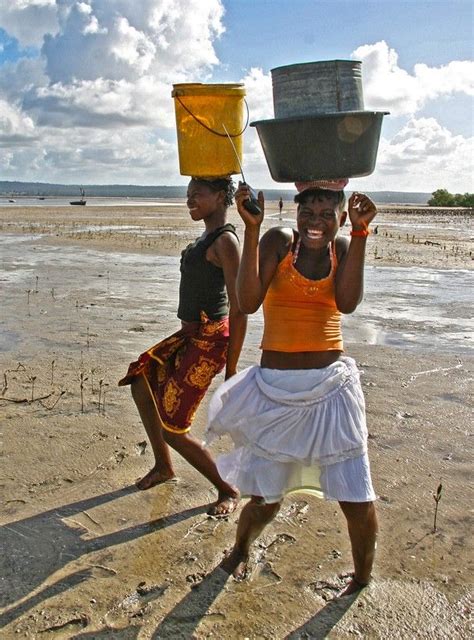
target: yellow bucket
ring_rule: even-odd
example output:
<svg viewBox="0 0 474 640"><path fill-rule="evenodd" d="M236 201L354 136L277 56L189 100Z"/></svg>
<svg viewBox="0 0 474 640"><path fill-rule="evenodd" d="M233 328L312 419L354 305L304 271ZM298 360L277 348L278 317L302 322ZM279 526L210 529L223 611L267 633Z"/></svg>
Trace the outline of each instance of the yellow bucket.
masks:
<svg viewBox="0 0 474 640"><path fill-rule="evenodd" d="M174 99L177 129L180 172L183 175L207 178L240 173L239 165L231 143L226 133L226 129L231 137L240 160L242 163L243 133L248 123L248 110L246 110L246 123L244 120L245 88L243 84L217 84L184 83L173 85L172 95Z"/></svg>

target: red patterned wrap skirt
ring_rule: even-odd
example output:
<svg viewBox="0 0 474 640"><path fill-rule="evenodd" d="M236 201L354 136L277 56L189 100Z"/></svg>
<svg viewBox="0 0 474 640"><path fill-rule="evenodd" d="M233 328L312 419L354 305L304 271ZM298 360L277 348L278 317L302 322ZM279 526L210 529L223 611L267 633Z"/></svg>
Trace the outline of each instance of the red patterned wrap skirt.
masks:
<svg viewBox="0 0 474 640"><path fill-rule="evenodd" d="M213 379L225 367L229 337L229 318L212 321L202 314L200 322L187 323L178 331L141 354L138 359L130 364L126 376L119 381L119 386L125 386L132 383L138 376L143 375L148 386L163 426L166 430L176 433L185 433L189 431L197 409Z"/></svg>

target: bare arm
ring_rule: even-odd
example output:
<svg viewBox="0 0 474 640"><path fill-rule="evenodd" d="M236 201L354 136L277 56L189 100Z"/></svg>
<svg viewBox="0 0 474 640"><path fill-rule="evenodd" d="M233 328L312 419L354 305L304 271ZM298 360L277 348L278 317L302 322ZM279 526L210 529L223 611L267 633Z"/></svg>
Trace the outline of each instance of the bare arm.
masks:
<svg viewBox="0 0 474 640"><path fill-rule="evenodd" d="M362 299L363 293L364 271L365 252L367 237L361 236L352 236L349 244L345 251L337 271L336 282L336 303L339 310L343 313L352 313L356 308ZM366 229L377 213L375 205L366 195L354 192L348 202L349 216L354 231L362 231Z"/></svg>
<svg viewBox="0 0 474 640"><path fill-rule="evenodd" d="M230 233L224 233L212 244L213 252L219 265L223 270L224 276L229 302L229 342L226 363L225 379L227 379L236 373L238 360L239 359L245 336L247 324L247 316L240 310L237 299L236 286L236 282L240 259L240 252L238 242L234 235Z"/></svg>
<svg viewBox="0 0 474 640"><path fill-rule="evenodd" d="M243 203L249 196L247 185L239 185L235 198L238 211L245 224L244 242L241 261L237 278L237 295L240 307L245 313L255 313L262 303L269 285L279 263L284 245L288 243L288 231L278 228L272 229L265 233L259 243L260 228L264 215L264 198L261 191L258 196L261 215L253 215L246 211Z"/></svg>

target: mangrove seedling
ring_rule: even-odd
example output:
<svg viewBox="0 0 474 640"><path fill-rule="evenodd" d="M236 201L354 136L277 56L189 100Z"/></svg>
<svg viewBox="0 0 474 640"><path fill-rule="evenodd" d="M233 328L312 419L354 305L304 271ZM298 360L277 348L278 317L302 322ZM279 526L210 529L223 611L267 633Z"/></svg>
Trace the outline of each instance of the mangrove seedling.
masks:
<svg viewBox="0 0 474 640"><path fill-rule="evenodd" d="M436 533L437 529L437 517L439 502L441 498L442 494L442 484L440 483L437 489L437 490L436 494L432 494L435 501L434 521L433 526L433 533Z"/></svg>
<svg viewBox="0 0 474 640"><path fill-rule="evenodd" d="M35 401L34 400L34 387L37 376L30 376L28 379L29 382L31 382L31 402Z"/></svg>
<svg viewBox="0 0 474 640"><path fill-rule="evenodd" d="M106 383L103 384L102 403L102 415L106 416L105 415L105 399L107 391L106 387L109 385Z"/></svg>
<svg viewBox="0 0 474 640"><path fill-rule="evenodd" d="M3 375L4 377L4 382L2 390L2 394L3 396L8 388L8 383L7 372L5 371Z"/></svg>
<svg viewBox="0 0 474 640"><path fill-rule="evenodd" d="M102 388L105 380L101 379L99 381L99 389L98 406L98 410L100 414L101 406L102 392Z"/></svg>
<svg viewBox="0 0 474 640"><path fill-rule="evenodd" d="M85 376L84 372L80 372L80 388L81 408L81 413L84 413L84 403L83 399L84 383L89 379Z"/></svg>

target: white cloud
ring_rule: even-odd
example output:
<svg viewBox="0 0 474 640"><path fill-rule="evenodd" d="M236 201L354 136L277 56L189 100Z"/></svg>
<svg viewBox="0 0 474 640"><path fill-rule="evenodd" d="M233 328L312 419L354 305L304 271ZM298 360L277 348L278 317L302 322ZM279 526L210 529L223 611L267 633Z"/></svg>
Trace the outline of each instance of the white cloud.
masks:
<svg viewBox="0 0 474 640"><path fill-rule="evenodd" d="M398 53L389 47L385 41L381 41L374 44L367 44L359 47L352 54L352 58L363 61L362 69L365 107L371 109L388 110L393 116L412 115L421 110L426 103L441 96L451 95L457 92L469 95L474 95L474 61L453 61L446 65L438 67L429 67L425 64L415 64L412 74L398 66Z"/></svg>
<svg viewBox="0 0 474 640"><path fill-rule="evenodd" d="M0 142L0 158L2 179L19 179L35 181L44 181L74 183L97 183L176 184L177 153L175 140L168 141L158 136L152 136L147 128L139 128L110 131L105 129L95 133L93 147L90 143L90 129L75 127L70 130L67 137L64 132L56 128L44 128L40 139L33 141L30 147L23 146L3 148Z"/></svg>
<svg viewBox="0 0 474 640"><path fill-rule="evenodd" d="M273 106L272 82L270 73L265 74L261 68L255 67L249 70L241 81L246 86L246 98L249 108L251 116L251 120L269 119L274 117Z"/></svg>
<svg viewBox="0 0 474 640"><path fill-rule="evenodd" d="M156 53L156 47L151 39L147 38L144 33L139 31L132 26L125 17L120 17L116 23L116 27L118 38L111 48L112 53L120 61L124 61L137 70L140 75L149 69Z"/></svg>
<svg viewBox="0 0 474 640"><path fill-rule="evenodd" d="M449 130L443 127L433 118L411 118L391 140L382 139L380 144L375 174L370 178L371 188L379 190L432 191L439 188L446 188L452 192L474 191L473 178L474 174L473 155L472 151L474 139L452 134ZM360 179L360 184L367 184L368 178ZM353 181L353 188L357 183Z"/></svg>
<svg viewBox="0 0 474 640"><path fill-rule="evenodd" d="M45 33L56 33L58 26L56 0L3 0L0 4L0 25L12 36L18 39L22 46L41 46L43 39Z"/></svg>
<svg viewBox="0 0 474 640"><path fill-rule="evenodd" d="M44 72L44 66L41 60L24 58L19 60L15 63L4 63L1 68L0 77L0 95L4 99L12 103L20 103L22 102L26 92L33 90L37 87L45 86L47 82L47 78Z"/></svg>
<svg viewBox="0 0 474 640"><path fill-rule="evenodd" d="M116 177L125 179L139 170L145 170L149 176L157 176L160 171L159 167L171 159L175 160L175 145L160 139L151 139L147 131L141 129L133 131L129 130L123 134L118 131L110 133L104 131L96 137L97 149L93 149L85 143L87 138L87 132L79 129L64 148L60 148L61 162L54 161L54 165L64 164L66 171L75 172L80 167L85 173L90 174L94 171L99 175L104 171L113 171ZM72 157L73 152L77 157Z"/></svg>
<svg viewBox="0 0 474 640"><path fill-rule="evenodd" d="M210 70L218 62L212 42L224 32L222 21L224 13L221 0L125 0L91 0L87 3L64 0L59 6L58 17L60 28L57 33L45 36L42 52L45 58L47 73L52 83L62 82L66 84L76 80L93 80L99 78L132 80L145 74L171 82Z"/></svg>
<svg viewBox="0 0 474 640"><path fill-rule="evenodd" d="M0 99L0 147L12 146L30 144L35 137L35 127L32 119L21 112L22 111L4 100Z"/></svg>
<svg viewBox="0 0 474 640"><path fill-rule="evenodd" d="M77 81L67 84L58 83L41 87L25 94L23 104L25 109L34 114L37 125L46 126L69 127L76 126L111 129L126 126L163 126L167 128L173 126L173 106L170 96L170 86L157 81L153 77L146 76L133 83L126 80L112 80L100 78L93 80Z"/></svg>

